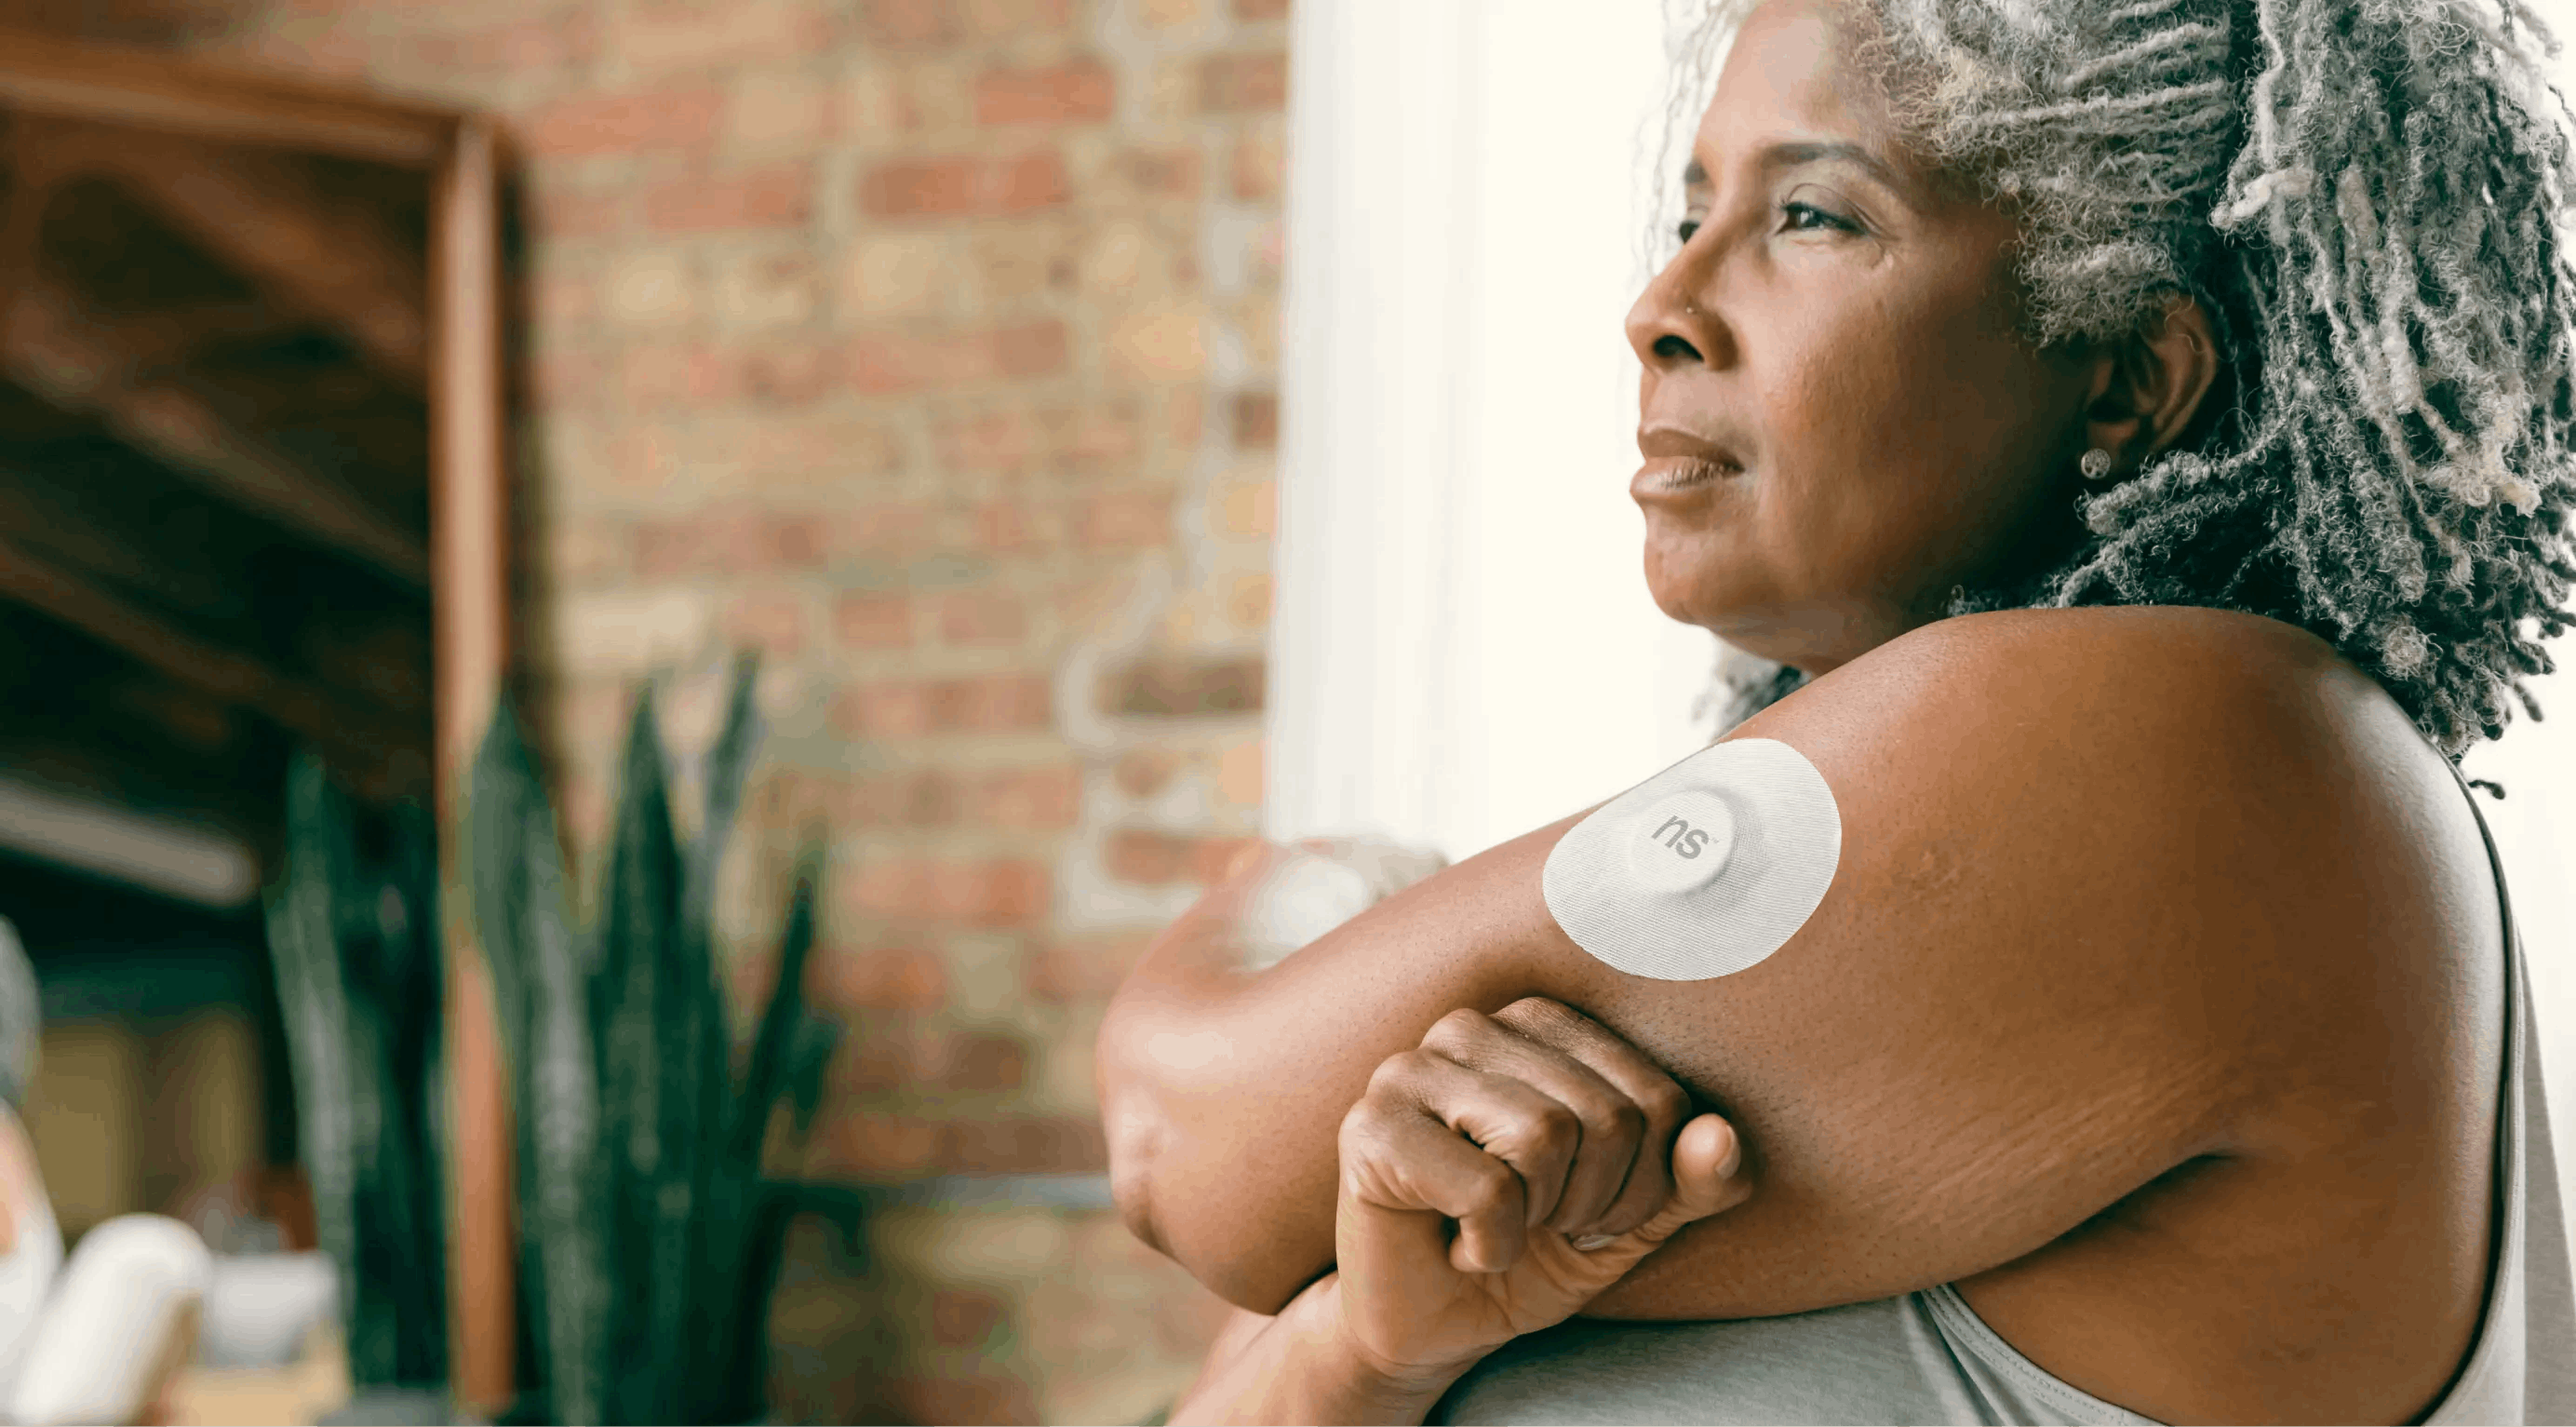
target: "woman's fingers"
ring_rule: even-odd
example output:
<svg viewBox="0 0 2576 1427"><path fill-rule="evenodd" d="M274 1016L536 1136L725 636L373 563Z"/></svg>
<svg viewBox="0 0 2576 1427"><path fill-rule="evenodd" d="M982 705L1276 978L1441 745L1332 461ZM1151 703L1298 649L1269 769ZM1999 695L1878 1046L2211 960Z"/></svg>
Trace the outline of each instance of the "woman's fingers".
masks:
<svg viewBox="0 0 2576 1427"><path fill-rule="evenodd" d="M1544 1211L1533 1205L1547 1227L1566 1233L1590 1232L1621 1194L1645 1140L1648 1117L1634 1099L1582 1061L1488 1016L1462 1009L1443 1018L1424 1039L1423 1047L1475 1070L1523 1082L1568 1109L1578 1123L1580 1134L1561 1195Z"/></svg>
<svg viewBox="0 0 2576 1427"><path fill-rule="evenodd" d="M1425 1110L1371 1093L1344 1120L1340 1140L1346 1273L1401 1261L1404 1252L1441 1254L1442 1218L1458 1222L1457 1237L1445 1247L1449 1263L1463 1273L1499 1273L1518 1261L1526 1247L1528 1230L1522 1176Z"/></svg>
<svg viewBox="0 0 2576 1427"><path fill-rule="evenodd" d="M1425 1047L1389 1058L1373 1077L1368 1099L1383 1101L1390 1109L1417 1108L1509 1167L1522 1180L1526 1224L1533 1226L1547 1219L1559 1203L1583 1137L1582 1123L1566 1105L1523 1080L1472 1068Z"/></svg>
<svg viewBox="0 0 2576 1427"><path fill-rule="evenodd" d="M1526 998L1499 1010L1492 1020L1524 1039L1581 1064L1636 1108L1642 1122L1629 1150L1622 1155L1624 1179L1614 1196L1585 1224L1561 1215L1554 1226L1569 1234L1618 1235L1632 1230L1662 1210L1671 1187L1665 1151L1693 1109L1688 1092L1638 1049L1596 1022L1561 1003L1543 998Z"/></svg>

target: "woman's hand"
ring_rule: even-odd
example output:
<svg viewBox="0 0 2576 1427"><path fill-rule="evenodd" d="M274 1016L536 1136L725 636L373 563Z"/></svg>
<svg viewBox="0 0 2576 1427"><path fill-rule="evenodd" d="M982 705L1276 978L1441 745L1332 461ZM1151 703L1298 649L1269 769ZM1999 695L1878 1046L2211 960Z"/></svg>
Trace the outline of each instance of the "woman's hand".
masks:
<svg viewBox="0 0 2576 1427"><path fill-rule="evenodd" d="M1532 998L1489 1017L1461 1010L1437 1023L1419 1048L1387 1059L1342 1125L1335 1293L1342 1332L1355 1355L1391 1382L1443 1387L1492 1349L1573 1315L1683 1226L1749 1198L1735 1134L1715 1113L1688 1119L1688 1094L1640 1053L1594 1022L1557 1003Z"/></svg>
<svg viewBox="0 0 2576 1427"><path fill-rule="evenodd" d="M1714 1113L1690 1119L1687 1093L1631 1046L1567 1006L1529 998L1488 1017L1462 1010L1437 1023L1418 1048L1387 1059L1342 1125L1337 1269L1309 1285L1275 1318L1240 1312L1212 1349L1201 1379L1172 1412L1172 1422L1419 1422L1450 1384L1495 1347L1572 1315L1683 1226L1749 1198L1733 1130Z"/></svg>

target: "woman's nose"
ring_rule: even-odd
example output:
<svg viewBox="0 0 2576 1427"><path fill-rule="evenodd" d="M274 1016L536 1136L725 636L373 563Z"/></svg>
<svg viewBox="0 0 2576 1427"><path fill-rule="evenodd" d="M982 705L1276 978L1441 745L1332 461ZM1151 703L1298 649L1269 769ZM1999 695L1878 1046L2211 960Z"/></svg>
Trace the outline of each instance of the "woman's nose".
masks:
<svg viewBox="0 0 2576 1427"><path fill-rule="evenodd" d="M1732 342L1724 324L1703 300L1710 286L1708 264L1688 244L1648 285L1628 314L1625 333L1640 362L1651 370L1667 370L1687 364L1718 366L1733 361Z"/></svg>

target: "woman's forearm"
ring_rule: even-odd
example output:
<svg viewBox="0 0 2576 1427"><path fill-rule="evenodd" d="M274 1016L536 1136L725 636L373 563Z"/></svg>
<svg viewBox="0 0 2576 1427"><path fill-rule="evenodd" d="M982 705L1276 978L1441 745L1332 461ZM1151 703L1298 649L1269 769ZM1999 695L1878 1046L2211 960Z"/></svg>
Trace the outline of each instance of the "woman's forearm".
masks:
<svg viewBox="0 0 2576 1427"><path fill-rule="evenodd" d="M1265 1320L1238 1341L1220 1340L1199 1380L1172 1410L1171 1423L1309 1423L1322 1424L1419 1423L1466 1367L1436 1374L1397 1374L1369 1364L1342 1330L1337 1279L1329 1276L1304 1289L1278 1316Z"/></svg>
<svg viewBox="0 0 2576 1427"><path fill-rule="evenodd" d="M1381 1061L1414 1046L1441 1016L1463 1008L1491 1012L1529 995L1575 1000L1561 978L1537 973L1561 938L1538 895L1538 870L1560 826L1479 855L1392 895L1266 971L1246 971L1242 957L1247 906L1286 848L1249 860L1150 946L1111 1005L1100 1036L1097 1069L1114 1192L1132 1230L1228 1301L1260 1313L1274 1313L1332 1264L1338 1129Z"/></svg>

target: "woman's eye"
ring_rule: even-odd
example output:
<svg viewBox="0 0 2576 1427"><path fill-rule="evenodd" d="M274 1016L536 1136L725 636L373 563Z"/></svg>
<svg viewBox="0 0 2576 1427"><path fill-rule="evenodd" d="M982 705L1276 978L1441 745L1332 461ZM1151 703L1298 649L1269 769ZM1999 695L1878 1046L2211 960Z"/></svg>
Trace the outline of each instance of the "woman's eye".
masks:
<svg viewBox="0 0 2576 1427"><path fill-rule="evenodd" d="M1683 244L1687 245L1701 228L1701 221L1694 219L1685 219L1678 226L1677 232L1680 240Z"/></svg>
<svg viewBox="0 0 2576 1427"><path fill-rule="evenodd" d="M1781 204L1784 231L1836 231L1856 233L1860 231L1858 224L1840 215L1807 203L1789 201Z"/></svg>

